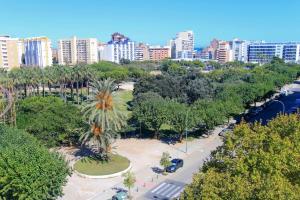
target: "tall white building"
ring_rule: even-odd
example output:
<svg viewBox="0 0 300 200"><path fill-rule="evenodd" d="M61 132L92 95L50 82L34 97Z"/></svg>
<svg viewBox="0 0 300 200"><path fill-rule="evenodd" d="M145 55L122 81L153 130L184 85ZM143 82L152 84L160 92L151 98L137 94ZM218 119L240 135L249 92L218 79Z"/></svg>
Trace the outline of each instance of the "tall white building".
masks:
<svg viewBox="0 0 300 200"><path fill-rule="evenodd" d="M25 66L30 66L39 67L43 68L47 66L52 66L52 58L51 41L46 37L33 37L35 38L31 38L23 39L22 41L24 45L24 52Z"/></svg>
<svg viewBox="0 0 300 200"><path fill-rule="evenodd" d="M59 40L58 43L58 58L59 64L65 65L67 64L71 65L75 65L79 63L91 64L97 62L98 62L98 52L97 47L98 43L96 38L80 39L73 37L74 38Z"/></svg>
<svg viewBox="0 0 300 200"><path fill-rule="evenodd" d="M127 59L131 61L135 61L135 43L128 38L123 35L119 33L115 33L113 34L112 35L112 39L107 44L103 46L103 50L98 54L102 55L102 60L104 60L119 63L121 59Z"/></svg>
<svg viewBox="0 0 300 200"><path fill-rule="evenodd" d="M171 49L171 55L173 59L182 59L184 60L193 58L194 46L194 36L193 31L184 31L186 32L181 32L177 33L176 38L172 40L171 40L169 45Z"/></svg>
<svg viewBox="0 0 300 200"><path fill-rule="evenodd" d="M234 39L232 42L232 52L233 60L235 61L248 62L248 47L250 43L250 41L240 40L238 39Z"/></svg>

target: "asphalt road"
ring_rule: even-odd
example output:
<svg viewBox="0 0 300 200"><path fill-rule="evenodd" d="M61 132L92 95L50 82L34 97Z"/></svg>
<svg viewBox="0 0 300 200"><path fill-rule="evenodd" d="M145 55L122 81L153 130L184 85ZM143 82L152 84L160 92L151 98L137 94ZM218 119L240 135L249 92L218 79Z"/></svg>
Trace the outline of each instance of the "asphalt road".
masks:
<svg viewBox="0 0 300 200"><path fill-rule="evenodd" d="M260 122L264 125L267 124L268 121L276 117L278 114L283 112L283 108L282 104L276 101L273 101L272 103L265 107L263 111L260 112L256 115L246 120L247 122L252 123L256 121ZM282 96L276 100L283 102L285 109L285 113L289 114L292 107L300 107L300 95L299 91L294 93L287 96Z"/></svg>
<svg viewBox="0 0 300 200"><path fill-rule="evenodd" d="M219 129L208 139L210 140L207 145L204 149L200 148L196 151L191 154L185 159L184 160L184 166L176 171L176 172L168 175L166 180L161 181L152 188L148 192L137 198L138 199L142 200L147 199L158 199L153 197L156 195L152 194L151 195L151 191L155 191L156 188L162 184L173 184L179 186L188 184L192 182L193 174L199 172L200 168L210 155L212 151L222 144L222 139L216 134L223 129ZM177 191L178 187L174 187L170 189L171 186L164 190L160 190L160 192L164 192L164 197L159 199L171 199L168 195L172 194L176 189Z"/></svg>

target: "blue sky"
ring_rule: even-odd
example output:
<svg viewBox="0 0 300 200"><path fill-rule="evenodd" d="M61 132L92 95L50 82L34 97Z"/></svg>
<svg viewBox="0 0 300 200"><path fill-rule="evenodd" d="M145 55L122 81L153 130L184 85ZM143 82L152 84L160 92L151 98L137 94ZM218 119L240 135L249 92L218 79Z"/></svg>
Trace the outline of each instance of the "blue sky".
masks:
<svg viewBox="0 0 300 200"><path fill-rule="evenodd" d="M136 41L143 41L152 44L165 44L165 42L175 36L176 32L187 30L193 30L195 34L195 38L196 46L204 46L208 44L211 39L216 38L227 40L232 39L237 37L242 39L276 41L300 41L300 0L46 0L0 0L0 5L1 9L0 16L1 21L0 30L0 35L7 34L15 37L46 36L50 37L54 42L58 39L63 38L67 38L75 35L79 37L95 37L104 42L109 40L110 34L117 31L123 33Z"/></svg>

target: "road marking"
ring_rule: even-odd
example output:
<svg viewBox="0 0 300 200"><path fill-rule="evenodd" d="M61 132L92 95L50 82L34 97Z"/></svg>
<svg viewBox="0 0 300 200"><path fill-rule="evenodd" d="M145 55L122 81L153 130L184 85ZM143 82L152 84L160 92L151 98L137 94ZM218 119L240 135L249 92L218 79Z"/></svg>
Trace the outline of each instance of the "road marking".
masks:
<svg viewBox="0 0 300 200"><path fill-rule="evenodd" d="M178 186L172 184L169 188L165 188L167 189L162 193L159 195L163 195L163 196L167 194L173 189Z"/></svg>
<svg viewBox="0 0 300 200"><path fill-rule="evenodd" d="M155 193L158 189L165 185L167 183L163 182L165 183L160 184L158 187L151 191L151 193Z"/></svg>
<svg viewBox="0 0 300 200"><path fill-rule="evenodd" d="M181 194L179 193L183 192L184 188L181 189L181 190L171 197L174 198L176 198Z"/></svg>
<svg viewBox="0 0 300 200"><path fill-rule="evenodd" d="M166 196L166 197L170 197L175 194L177 194L178 191L182 189L182 187L178 186L178 187Z"/></svg>
<svg viewBox="0 0 300 200"><path fill-rule="evenodd" d="M171 184L166 184L165 186L161 188L157 191L154 193L159 194L162 192L164 192L165 188L169 188L167 187L171 186Z"/></svg>

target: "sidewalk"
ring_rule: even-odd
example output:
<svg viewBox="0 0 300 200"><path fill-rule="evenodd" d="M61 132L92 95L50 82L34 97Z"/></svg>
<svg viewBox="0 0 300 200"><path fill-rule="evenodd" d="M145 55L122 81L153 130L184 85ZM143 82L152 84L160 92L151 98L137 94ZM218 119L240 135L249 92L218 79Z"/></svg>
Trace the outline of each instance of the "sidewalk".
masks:
<svg viewBox="0 0 300 200"><path fill-rule="evenodd" d="M203 163L212 150L213 150L218 146L222 144L221 140L217 134L224 128L222 127L217 127L213 132L213 134L207 138L196 139L188 143L188 153L185 153L186 144L184 143L180 144L180 147L172 147L172 150L169 152L172 157L178 157L184 159L185 162L189 157L190 163L194 163L197 161ZM132 195L133 195L134 199L143 199L143 195L160 183L168 179L172 178L175 174L171 174L166 176L159 174L155 173L150 167L160 167L158 161L151 163L148 167L138 171L134 172L137 179L135 186L131 191ZM105 199L110 199L116 193L117 189L126 189L121 181L109 189L100 192L88 200ZM197 166L193 166L197 171L201 166L195 165ZM190 180L194 172L190 171L192 172L188 172L190 175Z"/></svg>

